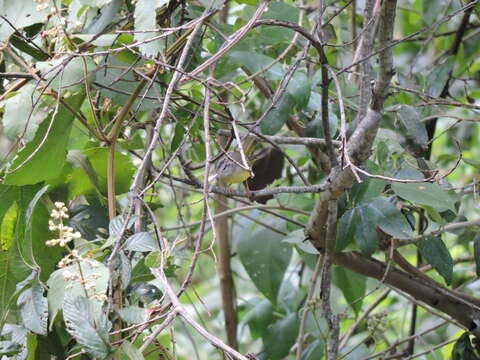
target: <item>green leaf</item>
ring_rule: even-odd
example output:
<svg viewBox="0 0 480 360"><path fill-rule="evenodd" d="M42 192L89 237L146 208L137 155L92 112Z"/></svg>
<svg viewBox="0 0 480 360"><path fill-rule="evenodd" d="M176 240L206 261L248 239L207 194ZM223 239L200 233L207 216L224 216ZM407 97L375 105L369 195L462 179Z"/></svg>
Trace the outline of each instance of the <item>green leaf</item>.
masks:
<svg viewBox="0 0 480 360"><path fill-rule="evenodd" d="M429 140L425 124L421 122L421 118L415 107L406 105L402 105L400 109L398 110L397 115L399 122L398 122L401 133L405 136L406 140L411 142L417 147L424 150L428 147L428 142Z"/></svg>
<svg viewBox="0 0 480 360"><path fill-rule="evenodd" d="M52 327L56 316L61 307L66 294L73 296L80 295L84 296L84 290L78 281L79 273L78 264L74 264L53 272L47 282L49 289L47 295L49 307L49 312L51 317L50 322ZM92 281L95 285L95 294L100 295L105 294L107 289L109 276L109 271L107 267L101 263L94 260L89 260L81 259L80 264L84 278ZM96 306L100 309L102 302L100 301L95 301ZM72 276L76 276L71 280L64 280ZM92 289L88 295L93 295Z"/></svg>
<svg viewBox="0 0 480 360"><path fill-rule="evenodd" d="M47 117L39 127L33 140L28 143L18 154L9 170L5 178L5 184L16 185L21 185L36 184L45 180L53 179L61 174L66 155L66 147L71 129L73 118L71 114L63 105L59 105L58 112ZM83 96L76 96L68 99L67 101L71 107L76 108L79 106Z"/></svg>
<svg viewBox="0 0 480 360"><path fill-rule="evenodd" d="M398 209L390 202L385 198L376 198L365 205L370 207L372 211L376 213L377 225L379 227L386 233L396 238L405 239L412 237L412 231L410 226L406 219Z"/></svg>
<svg viewBox="0 0 480 360"><path fill-rule="evenodd" d="M361 183L355 183L349 193L349 202L353 205L357 204L363 200L369 200L378 197L383 191L386 185L386 181L379 179L368 177L364 175L360 174L360 177L362 181ZM378 174L380 170L377 164L372 161L366 161L367 168L365 169L370 173L374 174Z"/></svg>
<svg viewBox="0 0 480 360"><path fill-rule="evenodd" d="M39 106L41 102L39 98L39 93L34 90L38 88L35 84L30 83L25 85L19 93L2 102L4 106L4 112L2 122L4 126L4 133L9 140L14 141L18 137L20 137L27 143L32 140L40 124L47 117L47 111L43 108Z"/></svg>
<svg viewBox="0 0 480 360"><path fill-rule="evenodd" d="M70 215L69 225L82 234L82 238L88 240L95 240L99 236L107 234L109 223L108 218L108 214L106 214L106 209L93 206L83 205L78 205L69 209Z"/></svg>
<svg viewBox="0 0 480 360"><path fill-rule="evenodd" d="M453 269L453 260L446 246L439 236L426 236L418 241L416 243L419 250L421 254L426 260L445 280L447 285L451 284Z"/></svg>
<svg viewBox="0 0 480 360"><path fill-rule="evenodd" d="M293 22L298 21L298 8L286 2L271 2L268 7L268 11L263 14L262 18L288 21ZM293 30L279 27L260 27L258 37L260 42L273 45L277 45L282 42L286 42L290 41L294 34Z"/></svg>
<svg viewBox="0 0 480 360"><path fill-rule="evenodd" d="M115 174L115 185L116 195L121 194L129 191L129 188L135 169L128 156L119 152L115 152L114 164ZM108 148L90 148L82 152L89 160L96 174L98 181L100 190L103 194L107 192L107 170Z"/></svg>
<svg viewBox="0 0 480 360"><path fill-rule="evenodd" d="M288 84L286 91L292 96L296 104L298 109L304 109L309 102L311 91L312 85L305 72L301 71L297 71L293 76Z"/></svg>
<svg viewBox="0 0 480 360"><path fill-rule="evenodd" d="M149 304L154 301L158 301L164 296L162 292L155 286L149 283L142 282L140 283L136 283L131 286L130 293L130 302L133 303L140 301L145 304Z"/></svg>
<svg viewBox="0 0 480 360"><path fill-rule="evenodd" d="M79 344L91 355L99 359L107 359L111 353L111 349L108 338L111 325L106 315L102 312L99 313L95 311L95 307L92 301L81 296L66 295L63 305L63 313L68 332L72 335Z"/></svg>
<svg viewBox="0 0 480 360"><path fill-rule="evenodd" d="M274 318L273 313L273 307L271 303L267 299L263 299L253 298L255 299L249 300L248 309L242 319L241 324L248 324L252 338L256 339L262 336L265 332L269 324L273 322Z"/></svg>
<svg viewBox="0 0 480 360"><path fill-rule="evenodd" d="M427 94L431 95L436 97L441 95L443 89L447 83L451 72L455 64L455 60L454 57L449 57L440 66L435 66L431 72L428 75L426 79L426 90Z"/></svg>
<svg viewBox="0 0 480 360"><path fill-rule="evenodd" d="M5 1L0 2L0 15L2 15L6 18L14 21L14 25L17 30L34 24L43 22L43 19L50 13L50 6L45 9L37 10L38 3L31 1L23 1L21 2L4 0ZM2 42L7 40L9 36L15 32L15 29L10 26L7 22L2 19L0 22L0 41Z"/></svg>
<svg viewBox="0 0 480 360"><path fill-rule="evenodd" d="M228 58L230 63L233 62L238 64L238 66L245 66L249 71L252 74L264 68L272 63L275 59L258 52L242 51L233 51ZM266 80L281 80L284 75L281 65L277 63L262 74Z"/></svg>
<svg viewBox="0 0 480 360"><path fill-rule="evenodd" d="M146 267L153 268L157 268L161 266L161 259L162 255L160 250L156 250L151 252L145 257L145 258L144 262Z"/></svg>
<svg viewBox="0 0 480 360"><path fill-rule="evenodd" d="M122 319L124 321L129 324L140 324L144 322L148 319L148 313L147 309L142 308L135 306L127 306L129 307L121 308L116 310L119 315Z"/></svg>
<svg viewBox="0 0 480 360"><path fill-rule="evenodd" d="M91 34L99 34L115 21L115 17L121 7L121 0L80 0L82 1L93 2L97 4L93 6L96 6L100 8L96 15L88 26L84 31L85 32ZM89 5L90 10L95 9L94 7Z"/></svg>
<svg viewBox="0 0 480 360"><path fill-rule="evenodd" d="M43 61L47 60L50 56L49 54L32 45L31 44L31 43L25 40L21 37L16 34L13 34L10 38L10 44L12 45L17 49L31 56L35 59L38 60Z"/></svg>
<svg viewBox="0 0 480 360"><path fill-rule="evenodd" d="M268 113L262 120L260 125L262 133L266 135L275 135L283 126L285 124L291 113L291 110L295 103L293 97L289 93L285 93L272 109ZM267 108L271 105L269 104Z"/></svg>
<svg viewBox="0 0 480 360"><path fill-rule="evenodd" d="M305 238L304 230L303 229L299 229L290 233L286 238L281 241L287 243L294 245L306 253L316 255L320 254L320 253L313 245L309 240Z"/></svg>
<svg viewBox="0 0 480 360"><path fill-rule="evenodd" d="M142 33L137 31L155 29L157 28L156 17L157 16L156 11L162 6L169 3L169 0L138 0L135 5L134 20L135 32L135 41L147 41L159 35L157 32L150 32ZM162 50L162 42L161 38L156 40L139 45L141 52L147 56L151 56L156 57Z"/></svg>
<svg viewBox="0 0 480 360"><path fill-rule="evenodd" d="M345 249L349 245L354 242L356 230L359 218L356 212L355 208L348 210L340 217L340 219L337 224L336 249L336 251L341 251Z"/></svg>
<svg viewBox="0 0 480 360"><path fill-rule="evenodd" d="M449 193L436 184L430 183L393 183L391 186L393 191L400 197L411 202L432 207L441 212L449 209L456 213L455 205L455 201Z"/></svg>
<svg viewBox="0 0 480 360"><path fill-rule="evenodd" d="M120 347L121 354L126 356L126 359L131 360L143 360L144 358L143 354L135 347L129 342L127 341L123 341Z"/></svg>
<svg viewBox="0 0 480 360"><path fill-rule="evenodd" d="M151 273L150 269L145 265L145 258L142 258L134 267L131 274L130 284L133 284L139 282L146 282L152 280L154 277Z"/></svg>
<svg viewBox="0 0 480 360"><path fill-rule="evenodd" d="M355 214L358 218L357 223L355 229L355 237L359 245L360 249L365 256L369 256L375 252L377 248L378 242L378 238L376 230L378 213L372 208L368 206L360 206L355 209Z"/></svg>
<svg viewBox="0 0 480 360"><path fill-rule="evenodd" d="M325 351L322 340L316 339L306 347L302 354L301 360L317 360L322 358L325 352Z"/></svg>
<svg viewBox="0 0 480 360"><path fill-rule="evenodd" d="M251 279L259 291L269 299L274 305L277 300L277 295L292 254L292 246L281 242L284 237L280 234L259 226L252 231L244 231L239 235L238 244L238 252L242 263ZM269 224L279 229L283 229L285 226L272 225L273 222Z"/></svg>
<svg viewBox="0 0 480 360"><path fill-rule="evenodd" d="M8 250L0 250L0 329L2 329L8 312L15 304L15 302L21 292L30 285L25 283L23 287L17 289L17 282L26 277L28 273L24 267L24 266L15 247Z"/></svg>
<svg viewBox="0 0 480 360"><path fill-rule="evenodd" d="M48 311L48 305L47 300L43 295L44 290L38 278L36 278L31 287L21 293L18 298L17 303L20 309L20 315L22 320L22 324L28 329L36 334L45 335L47 334Z"/></svg>
<svg viewBox="0 0 480 360"><path fill-rule="evenodd" d="M352 308L357 315L358 315L361 309L363 300L366 290L366 277L362 276L342 267L336 266L333 270L333 279L334 283L342 292L347 302Z"/></svg>
<svg viewBox="0 0 480 360"><path fill-rule="evenodd" d="M36 357L36 352L38 344L38 340L36 335L32 333L27 333L26 338L26 346L27 354L26 360L34 360L38 357ZM44 353L43 356L48 356L48 354Z"/></svg>
<svg viewBox="0 0 480 360"><path fill-rule="evenodd" d="M183 126L179 123L177 123L174 130L174 135L171 143L170 150L173 153L180 145L184 138L185 134L184 126Z"/></svg>
<svg viewBox="0 0 480 360"><path fill-rule="evenodd" d="M64 92L67 89L72 92L76 92L84 87L84 80L86 76L88 79L93 76L96 65L90 57L71 57L66 56L43 62L37 62L36 66L41 72L42 76L49 85L49 87L60 93Z"/></svg>
<svg viewBox="0 0 480 360"><path fill-rule="evenodd" d="M160 250L158 242L147 232L138 232L128 238L125 243L124 248L126 250L142 252L147 252L151 251Z"/></svg>
<svg viewBox="0 0 480 360"><path fill-rule="evenodd" d="M114 265L115 273L117 274L120 281L120 286L122 290L125 290L130 282L131 277L132 267L130 259L125 255L124 251L120 250L118 255L114 259Z"/></svg>
<svg viewBox="0 0 480 360"><path fill-rule="evenodd" d="M468 332L464 332L460 338L456 342L452 350L452 355L451 353L452 360L480 360L480 358L475 351L473 347L470 339L470 335Z"/></svg>
<svg viewBox="0 0 480 360"><path fill-rule="evenodd" d="M289 352L292 346L295 344L298 333L300 322L296 313L291 313L282 319L277 321L269 326L263 340L266 350L271 360L279 360L284 358Z"/></svg>

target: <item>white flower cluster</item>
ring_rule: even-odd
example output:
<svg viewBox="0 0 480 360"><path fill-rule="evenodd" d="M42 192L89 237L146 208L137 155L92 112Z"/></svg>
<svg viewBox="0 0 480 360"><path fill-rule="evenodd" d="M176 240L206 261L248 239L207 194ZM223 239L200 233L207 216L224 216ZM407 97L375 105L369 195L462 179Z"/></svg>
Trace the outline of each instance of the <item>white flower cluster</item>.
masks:
<svg viewBox="0 0 480 360"><path fill-rule="evenodd" d="M38 5L36 7L36 11L42 11L46 9L50 6L50 0L32 0L36 3L38 3Z"/></svg>
<svg viewBox="0 0 480 360"><path fill-rule="evenodd" d="M74 229L71 227L63 224L63 219L68 219L68 210L63 202L55 202L55 209L52 210L50 215L53 220L49 220L49 231L58 231L59 235L59 239L53 239L46 241L46 246L54 246L58 245L63 247L72 240L81 238L80 232L74 232ZM54 220L59 221L56 224Z"/></svg>

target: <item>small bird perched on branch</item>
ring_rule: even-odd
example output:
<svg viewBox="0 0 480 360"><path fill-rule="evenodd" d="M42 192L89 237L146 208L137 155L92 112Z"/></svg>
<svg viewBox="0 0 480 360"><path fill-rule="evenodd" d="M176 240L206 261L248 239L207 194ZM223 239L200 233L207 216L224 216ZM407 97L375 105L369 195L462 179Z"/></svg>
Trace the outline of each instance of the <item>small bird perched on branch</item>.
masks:
<svg viewBox="0 0 480 360"><path fill-rule="evenodd" d="M253 153L255 149L255 142L253 137L248 137L242 144L243 151L248 167L246 167L240 149L228 152L215 164L215 170L216 174L215 177L221 184L229 185L244 182L253 175L251 167L258 157L254 157Z"/></svg>

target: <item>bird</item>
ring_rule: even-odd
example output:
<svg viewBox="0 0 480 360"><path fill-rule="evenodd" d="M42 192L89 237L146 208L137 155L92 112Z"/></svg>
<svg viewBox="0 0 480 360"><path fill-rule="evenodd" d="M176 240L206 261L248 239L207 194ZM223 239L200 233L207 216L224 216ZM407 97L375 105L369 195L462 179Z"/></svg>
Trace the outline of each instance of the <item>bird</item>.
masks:
<svg viewBox="0 0 480 360"><path fill-rule="evenodd" d="M252 175L251 167L257 158L252 156L255 149L255 138L251 136L242 142L243 152L247 161L248 169L245 165L240 150L231 151L226 153L227 154L215 163L215 170L216 174L214 176L220 183L228 186L233 184L242 183L251 177Z"/></svg>

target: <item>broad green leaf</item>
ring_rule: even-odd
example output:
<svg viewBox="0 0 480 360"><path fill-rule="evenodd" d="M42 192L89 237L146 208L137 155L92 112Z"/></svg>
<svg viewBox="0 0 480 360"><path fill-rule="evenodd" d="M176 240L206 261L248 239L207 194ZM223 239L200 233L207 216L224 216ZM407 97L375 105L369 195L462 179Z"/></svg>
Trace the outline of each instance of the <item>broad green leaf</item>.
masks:
<svg viewBox="0 0 480 360"><path fill-rule="evenodd" d="M269 326L266 333L263 337L265 348L269 355L269 358L273 360L279 360L284 358L289 352L291 348L295 343L297 338L300 321L296 313L291 313L282 319L277 321Z"/></svg>
<svg viewBox="0 0 480 360"><path fill-rule="evenodd" d="M351 190L348 194L348 199L350 204L355 205L362 201L369 200L377 197L381 194L386 185L386 181L379 179L369 177L360 174L362 182L354 184ZM369 173L374 174L378 174L380 170L378 166L372 161L367 161L366 164L367 168L366 169Z"/></svg>
<svg viewBox="0 0 480 360"><path fill-rule="evenodd" d="M91 34L98 34L102 32L110 25L115 21L115 17L120 9L122 4L122 0L93 0L98 5L93 5L100 8L100 10L89 25L84 31L85 32ZM90 6L89 5L90 9L94 6ZM85 0L89 2L91 0Z"/></svg>
<svg viewBox="0 0 480 360"><path fill-rule="evenodd" d="M452 57L446 59L441 65L435 66L431 72L428 75L426 79L426 91L429 95L437 97L441 95L443 89L447 83L451 72L455 64L455 59Z"/></svg>
<svg viewBox="0 0 480 360"><path fill-rule="evenodd" d="M377 198L365 204L365 206L369 206L373 212L377 213L377 226L381 228L386 233L394 237L401 239L410 238L413 234L410 225L400 211L390 202L385 198Z"/></svg>
<svg viewBox="0 0 480 360"><path fill-rule="evenodd" d="M38 86L32 83L28 83L23 87L19 93L3 101L4 111L2 122L4 126L4 133L9 140L14 141L18 137L23 139L23 141L27 143L33 139L40 123L44 120L47 115L47 111L42 107L40 107L41 103L39 97Z"/></svg>
<svg viewBox="0 0 480 360"><path fill-rule="evenodd" d="M137 218L136 216L132 216L129 218L127 223L125 225L125 219L123 216L119 215L112 219L109 224L109 235L112 236L117 236L117 237L122 235L122 230L126 230L131 229L134 223Z"/></svg>
<svg viewBox="0 0 480 360"><path fill-rule="evenodd" d="M277 309L284 310L281 312L290 313L296 312L302 305L305 299L306 293L306 289L296 287L289 278L285 278L282 283L277 297Z"/></svg>
<svg viewBox="0 0 480 360"><path fill-rule="evenodd" d="M26 41L21 37L16 34L12 34L14 35L10 37L10 44L19 50L31 56L36 60L44 61L51 57L49 54L32 45L33 42Z"/></svg>
<svg viewBox="0 0 480 360"><path fill-rule="evenodd" d="M135 169L128 156L117 151L115 154L114 164L115 176L115 190L117 195L128 191L133 175ZM101 192L105 194L107 191L107 170L108 148L92 148L83 151L82 153L88 158L97 176L99 185Z"/></svg>
<svg viewBox="0 0 480 360"><path fill-rule="evenodd" d="M456 213L454 198L446 191L436 184L430 183L394 183L391 185L393 191L400 197L411 202L432 207L441 212L449 209Z"/></svg>
<svg viewBox="0 0 480 360"><path fill-rule="evenodd" d="M139 232L129 237L125 242L124 249L126 250L142 252L146 252L158 250L160 249L157 241L147 232Z"/></svg>
<svg viewBox="0 0 480 360"><path fill-rule="evenodd" d="M480 358L474 349L474 348L470 339L470 335L468 332L464 332L461 336L456 342L454 346L451 354L452 360L479 360Z"/></svg>
<svg viewBox="0 0 480 360"><path fill-rule="evenodd" d="M323 126L321 117L321 113L318 113L318 116L314 119L308 122L305 129L305 136L310 137L324 138ZM337 131L339 121L337 117L334 113L330 111L328 120L329 126L329 131L331 136L334 136ZM316 108L315 111L319 111L319 108Z"/></svg>
<svg viewBox="0 0 480 360"><path fill-rule="evenodd" d="M28 143L18 154L9 170L5 178L5 184L16 185L23 185L36 184L43 181L55 178L61 174L66 155L66 147L72 124L73 116L63 105L59 105L59 111L49 116L42 122L37 131L33 140ZM76 108L80 105L81 100L81 96L76 96L68 99L67 101L71 107Z"/></svg>
<svg viewBox="0 0 480 360"><path fill-rule="evenodd" d="M290 80L287 87L287 91L293 98L296 104L297 108L302 110L306 107L309 102L311 91L312 86L311 82L303 71L297 71Z"/></svg>
<svg viewBox="0 0 480 360"><path fill-rule="evenodd" d="M134 267L132 271L130 280L130 284L133 284L139 282L146 282L151 280L155 277L151 274L150 268L146 266L145 262L145 258L142 258Z"/></svg>
<svg viewBox="0 0 480 360"><path fill-rule="evenodd" d="M55 271L51 275L47 283L49 287L47 295L48 300L51 326L53 325L55 317L62 306L64 298L67 294L74 296L79 295L84 296L85 292L79 281L79 273L78 264L74 264ZM105 294L108 286L109 271L107 267L103 264L94 260L81 259L80 264L84 278L94 282L95 288L88 291L89 296ZM99 309L103 301L95 301ZM74 277L71 281L67 279Z"/></svg>
<svg viewBox="0 0 480 360"><path fill-rule="evenodd" d="M324 345L323 347L323 342L318 339L316 339L306 347L302 353L302 355L301 360L317 360L322 358L325 352Z"/></svg>
<svg viewBox="0 0 480 360"><path fill-rule="evenodd" d="M140 324L144 322L148 319L148 313L147 309L135 306L128 306L128 307L117 309L116 310L119 315L122 319L124 321L129 324Z"/></svg>
<svg viewBox="0 0 480 360"><path fill-rule="evenodd" d="M358 215L354 207L353 209L347 210L340 218L337 224L336 247L336 251L341 251L345 249L348 245L354 242L357 225L359 221Z"/></svg>
<svg viewBox="0 0 480 360"><path fill-rule="evenodd" d="M273 2L268 6L268 11L263 14L262 18L288 21L293 22L298 22L298 15L299 11L297 7L285 2ZM258 29L259 36L258 34L259 41L268 44L277 45L282 42L286 42L290 41L294 34L292 30L280 27L262 27Z"/></svg>
<svg viewBox="0 0 480 360"><path fill-rule="evenodd" d="M77 206L70 208L70 216L69 225L82 234L82 238L88 240L94 240L98 236L107 234L109 225L108 216L106 209L85 205L77 205Z"/></svg>
<svg viewBox="0 0 480 360"><path fill-rule="evenodd" d="M46 335L47 331L48 311L48 305L46 297L43 296L44 289L38 278L36 278L31 287L21 293L18 298L17 303L20 309L20 315L24 326L31 331L37 334Z"/></svg>
<svg viewBox="0 0 480 360"><path fill-rule="evenodd" d="M38 8L39 3L32 1L22 1L20 4L18 1L2 0L0 2L0 14L11 20L14 20L15 29L21 29L30 25L43 22L43 20L50 12L50 5L44 9L42 8ZM5 42L12 33L16 30L10 26L7 22L0 18L0 41Z"/></svg>
<svg viewBox="0 0 480 360"><path fill-rule="evenodd" d="M352 308L358 316L361 309L363 300L362 298L365 294L366 290L366 277L357 274L342 267L336 266L333 270L333 277L334 283L342 292L347 302Z"/></svg>
<svg viewBox="0 0 480 360"><path fill-rule="evenodd" d="M269 324L273 322L274 318L273 313L273 307L271 303L266 299L260 299L256 298L249 301L248 310L242 318L241 324L248 324L251 335L254 340L262 336L265 332Z"/></svg>
<svg viewBox="0 0 480 360"><path fill-rule="evenodd" d="M161 260L162 254L160 250L155 250L151 252L144 258L144 265L150 268L157 268L161 266Z"/></svg>
<svg viewBox="0 0 480 360"><path fill-rule="evenodd" d="M25 228L17 227L17 241L18 247L22 254L23 260L31 267L40 270L40 280L45 282L54 270L64 251L60 246L50 247L46 245L46 241L55 237L48 229L48 223L50 216L44 203L40 201L41 197L49 190L47 185L36 192L37 187L27 187L34 192L29 196L34 195L28 203L19 202L21 205L20 214L25 213ZM23 190L22 193L27 194L28 190ZM25 199L29 198L28 194Z"/></svg>
<svg viewBox="0 0 480 360"><path fill-rule="evenodd" d="M355 215L358 216L358 220L355 231L355 237L361 250L364 255L369 256L373 254L376 251L378 243L378 238L376 230L378 217L378 212L373 208L369 206L360 206L356 208Z"/></svg>
<svg viewBox="0 0 480 360"><path fill-rule="evenodd" d="M260 226L258 226L252 231L245 231L240 234L237 246L240 259L249 276L259 291L265 296L274 304L277 302L277 295L292 254L292 246L281 242L283 238L282 235ZM282 229L283 227L276 224L275 228Z"/></svg>
<svg viewBox="0 0 480 360"><path fill-rule="evenodd" d="M27 333L26 338L26 347L27 355L26 360L34 360L38 358L36 353L38 344L38 340L36 335L32 333ZM50 355L45 352L44 352L39 356L43 356L47 357L48 355ZM41 348L40 351L42 350Z"/></svg>
<svg viewBox="0 0 480 360"><path fill-rule="evenodd" d="M148 305L154 301L158 301L163 297L163 293L155 286L149 283L143 282L137 283L131 285L129 296L130 294L130 303L135 303L139 301L143 302L143 303Z"/></svg>
<svg viewBox="0 0 480 360"><path fill-rule="evenodd" d="M62 94L67 89L72 92L77 91L84 87L84 78L88 79L93 76L93 71L96 66L92 59L88 57L74 57L70 60L66 57L67 56L43 62L37 62L36 66L40 71L43 77L49 85L49 87Z"/></svg>
<svg viewBox="0 0 480 360"><path fill-rule="evenodd" d="M283 126L286 122L291 113L291 110L295 103L293 97L289 93L285 93L281 98L262 120L260 125L262 133L266 135L275 135ZM267 110L270 106L270 102L267 108Z"/></svg>
<svg viewBox="0 0 480 360"><path fill-rule="evenodd" d="M120 263L119 265L115 264L115 268L118 275L119 275L121 288L123 290L125 290L130 282L132 270L131 260L127 257L123 251L120 251L118 256L114 259L116 260Z"/></svg>
<svg viewBox="0 0 480 360"><path fill-rule="evenodd" d="M303 251L309 254L313 254L316 255L320 254L318 250L312 245L311 241L305 238L304 229L300 229L295 231L291 233L284 239L281 241L283 242L295 245L297 247Z"/></svg>
<svg viewBox="0 0 480 360"><path fill-rule="evenodd" d="M177 123L174 130L174 134L170 147L170 151L173 153L180 145L184 138L185 133L184 126L183 126L179 123Z"/></svg>
<svg viewBox="0 0 480 360"><path fill-rule="evenodd" d="M17 297L25 289L23 288L17 290L17 283L28 275L28 273L20 259L19 255L15 248L12 248L8 250L0 250L0 329L2 329L4 324L6 314L15 305ZM26 285L23 287L27 287L31 285Z"/></svg>
<svg viewBox="0 0 480 360"><path fill-rule="evenodd" d="M134 25L136 31L157 29L157 25L156 21L157 11L160 7L169 3L169 0L138 0L135 5L134 20ZM155 57L162 52L162 40L158 39L153 41L148 41L151 39L158 36L159 32L148 32L144 33L138 32L135 35L135 40L145 42L139 46L140 50L147 56L151 56Z"/></svg>
<svg viewBox="0 0 480 360"><path fill-rule="evenodd" d="M120 347L121 355L125 355L127 360L144 360L144 357L142 353L128 341L123 341Z"/></svg>
<svg viewBox="0 0 480 360"><path fill-rule="evenodd" d="M139 82L133 72L124 70L137 61L135 56L132 64L120 60L118 56L108 57L108 61L100 64L106 67L104 71L97 71L95 74L95 82L106 87L106 89L101 91L105 97L111 100L113 104L120 105L125 105L130 95L134 90ZM144 90L132 106L132 109L146 110L150 110L158 107L158 102L157 98L159 89L155 86L149 87L149 90ZM153 99L142 98L144 97L146 91L146 96L153 97ZM123 81L117 81L120 77ZM126 53L131 54L131 52Z"/></svg>
<svg viewBox="0 0 480 360"><path fill-rule="evenodd" d="M245 66L251 74L261 70L272 63L275 59L258 52L240 51L234 51L229 55L228 59L232 62L238 63L238 66ZM277 63L262 74L266 80L280 80L285 75L280 65Z"/></svg>
<svg viewBox="0 0 480 360"><path fill-rule="evenodd" d="M429 140L425 124L421 122L421 118L415 107L406 105L402 105L397 113L399 128L400 132L405 136L407 142L413 143L414 149L423 150L427 148Z"/></svg>
<svg viewBox="0 0 480 360"><path fill-rule="evenodd" d="M97 312L92 301L81 296L75 296L70 294L65 297L63 304L63 314L67 330L84 349L91 355L98 359L108 359L112 350L109 341L109 332L111 328L111 324L106 315L102 312Z"/></svg>
<svg viewBox="0 0 480 360"><path fill-rule="evenodd" d="M416 243L419 250L421 254L426 260L445 280L446 284L449 285L452 279L453 265L453 260L450 254L448 249L444 243L439 236L428 236L421 239Z"/></svg>

